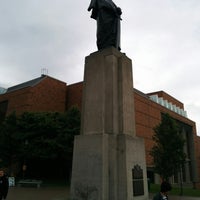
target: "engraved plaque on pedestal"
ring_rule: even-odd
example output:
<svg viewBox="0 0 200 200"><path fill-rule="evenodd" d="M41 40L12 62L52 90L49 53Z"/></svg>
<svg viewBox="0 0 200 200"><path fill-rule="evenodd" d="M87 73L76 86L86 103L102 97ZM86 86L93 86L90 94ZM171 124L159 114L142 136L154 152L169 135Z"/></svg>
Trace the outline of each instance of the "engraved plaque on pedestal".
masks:
<svg viewBox="0 0 200 200"><path fill-rule="evenodd" d="M133 186L133 196L137 196L144 195L144 186L143 171L139 165L135 165L133 169L132 170Z"/></svg>

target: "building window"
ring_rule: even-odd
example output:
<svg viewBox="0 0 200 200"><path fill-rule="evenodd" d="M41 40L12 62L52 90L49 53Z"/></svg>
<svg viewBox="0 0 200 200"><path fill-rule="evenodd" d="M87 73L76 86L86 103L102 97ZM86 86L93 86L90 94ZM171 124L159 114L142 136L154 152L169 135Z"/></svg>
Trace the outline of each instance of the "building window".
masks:
<svg viewBox="0 0 200 200"><path fill-rule="evenodd" d="M8 105L8 101L3 101L1 102L0 103L0 121L4 120L7 112Z"/></svg>

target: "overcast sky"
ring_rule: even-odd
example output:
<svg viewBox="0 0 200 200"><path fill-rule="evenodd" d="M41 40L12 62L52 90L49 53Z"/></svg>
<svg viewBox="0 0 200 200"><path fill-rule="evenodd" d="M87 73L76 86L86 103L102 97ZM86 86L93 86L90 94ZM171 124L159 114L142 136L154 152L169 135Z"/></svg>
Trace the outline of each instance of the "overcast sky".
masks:
<svg viewBox="0 0 200 200"><path fill-rule="evenodd" d="M200 85L199 81L200 71L200 2L199 0L113 0L123 11L122 18L121 43L122 51L133 61L133 71L134 87L145 93L162 90L173 96L183 103L190 119L196 122L198 134L200 136ZM87 10L90 0L0 0L0 86L6 88L35 78L40 76L42 68L48 68L48 75L63 81L68 84L83 81L84 60L87 55L97 50L96 45L96 21L90 18L90 14Z"/></svg>

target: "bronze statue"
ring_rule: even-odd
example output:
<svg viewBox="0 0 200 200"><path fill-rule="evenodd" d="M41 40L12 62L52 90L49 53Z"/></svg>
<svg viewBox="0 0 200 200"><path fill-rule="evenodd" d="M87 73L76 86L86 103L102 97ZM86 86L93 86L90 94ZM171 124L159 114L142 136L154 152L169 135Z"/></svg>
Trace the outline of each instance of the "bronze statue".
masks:
<svg viewBox="0 0 200 200"><path fill-rule="evenodd" d="M91 18L97 20L97 44L98 50L104 49L104 48L112 46L120 50L120 23L121 17L122 12L120 8L116 6L112 0L91 0L91 2L89 6L88 11L92 10Z"/></svg>

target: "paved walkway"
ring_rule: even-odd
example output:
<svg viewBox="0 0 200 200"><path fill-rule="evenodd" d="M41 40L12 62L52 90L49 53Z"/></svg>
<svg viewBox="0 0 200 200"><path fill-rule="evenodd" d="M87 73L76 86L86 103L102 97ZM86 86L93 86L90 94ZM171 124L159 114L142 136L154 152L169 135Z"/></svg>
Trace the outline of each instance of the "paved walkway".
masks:
<svg viewBox="0 0 200 200"><path fill-rule="evenodd" d="M200 198L198 197L192 197L178 196L170 196L170 200L199 200Z"/></svg>
<svg viewBox="0 0 200 200"><path fill-rule="evenodd" d="M68 200L69 198L69 188L67 187L43 187L39 188L23 187L11 187L9 190L8 197L7 195L7 200ZM192 197L176 196L169 196L169 199L172 200L199 200L200 198L200 197L195 197L197 198ZM152 194L150 194L150 198L148 199L152 199Z"/></svg>
<svg viewBox="0 0 200 200"><path fill-rule="evenodd" d="M69 194L69 188L67 187L47 187L49 188L43 187L39 188L23 187L11 187L9 190L8 195L6 200L68 200Z"/></svg>
<svg viewBox="0 0 200 200"><path fill-rule="evenodd" d="M200 197L193 197L179 196L175 196L169 195L169 200L199 200L200 198ZM153 195L152 194L148 195L151 197L149 199L151 200Z"/></svg>

